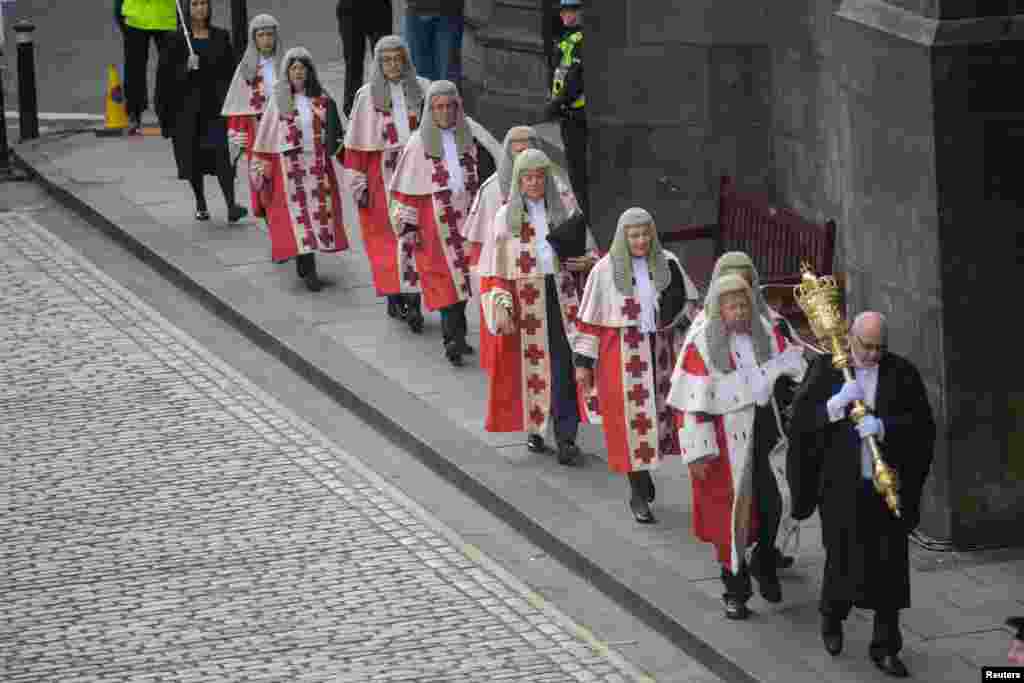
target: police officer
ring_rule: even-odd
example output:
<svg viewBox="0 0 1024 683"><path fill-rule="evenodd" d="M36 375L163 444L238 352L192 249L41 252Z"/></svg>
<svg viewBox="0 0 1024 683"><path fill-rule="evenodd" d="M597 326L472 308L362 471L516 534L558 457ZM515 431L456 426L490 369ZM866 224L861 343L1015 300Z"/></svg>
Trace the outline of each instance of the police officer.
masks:
<svg viewBox="0 0 1024 683"><path fill-rule="evenodd" d="M587 169L587 128L583 79L582 46L583 0L560 0L560 13L563 29L557 45L555 55L558 60L553 80L551 98L545 112L548 119L559 119L571 186L585 216L589 216L589 199Z"/></svg>

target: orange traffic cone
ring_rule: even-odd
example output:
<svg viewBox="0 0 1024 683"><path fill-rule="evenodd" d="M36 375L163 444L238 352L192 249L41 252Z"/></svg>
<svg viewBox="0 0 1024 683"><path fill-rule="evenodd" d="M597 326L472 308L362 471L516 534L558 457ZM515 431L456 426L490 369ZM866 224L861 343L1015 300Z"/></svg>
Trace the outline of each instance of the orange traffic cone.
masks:
<svg viewBox="0 0 1024 683"><path fill-rule="evenodd" d="M113 65L108 65L108 73L106 94L105 127L96 131L97 135L105 136L124 135L129 129L129 122L125 102L124 91L117 68Z"/></svg>

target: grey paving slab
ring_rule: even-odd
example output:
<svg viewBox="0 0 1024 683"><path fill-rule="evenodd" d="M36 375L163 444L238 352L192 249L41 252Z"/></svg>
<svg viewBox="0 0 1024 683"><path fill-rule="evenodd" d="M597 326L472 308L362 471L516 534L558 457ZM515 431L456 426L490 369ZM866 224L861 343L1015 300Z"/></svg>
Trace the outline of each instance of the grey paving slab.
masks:
<svg viewBox="0 0 1024 683"><path fill-rule="evenodd" d="M6 584L0 603L14 634L6 647L5 679L14 682L99 679L164 680L326 680L358 672L361 680L449 680L500 677L506 680L642 680L644 674L487 558L476 553L446 526L73 252L25 214L0 213L0 242L24 258L0 263L0 339L13 352L0 369L6 447L0 456L10 497L2 531Z"/></svg>

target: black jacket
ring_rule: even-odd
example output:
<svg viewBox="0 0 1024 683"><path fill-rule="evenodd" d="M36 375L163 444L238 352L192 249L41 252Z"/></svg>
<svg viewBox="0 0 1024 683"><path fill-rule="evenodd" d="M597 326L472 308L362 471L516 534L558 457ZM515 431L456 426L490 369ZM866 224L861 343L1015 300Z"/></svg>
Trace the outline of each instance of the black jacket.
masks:
<svg viewBox="0 0 1024 683"><path fill-rule="evenodd" d="M203 44L192 41L199 59L199 70L187 71L188 47L180 30L169 40L158 74L163 105L158 113L164 137L174 137L174 148L180 177L188 178L196 161L192 153L198 141L203 148L226 143L226 120L220 115L237 64L228 31L217 27L210 27L209 39ZM202 172L213 173L211 169L203 167Z"/></svg>
<svg viewBox="0 0 1024 683"><path fill-rule="evenodd" d="M933 458L936 426L920 374L908 360L888 352L880 361L875 412L884 425L884 439L879 443L884 459L899 475L902 519L890 514L881 496L873 492L865 498L863 492L867 485L861 476L861 441L850 419L829 423L825 402L840 389L844 381L840 372L832 367L830 355L819 356L812 363L804 383L797 389L790 428L790 446L787 461L787 474L792 494L794 518L805 519L819 506L822 520L822 537L828 556L824 595L829 600L849 600L863 608L902 608L910 606L907 534L919 523L921 492ZM885 581L870 581L871 577L885 577Z"/></svg>

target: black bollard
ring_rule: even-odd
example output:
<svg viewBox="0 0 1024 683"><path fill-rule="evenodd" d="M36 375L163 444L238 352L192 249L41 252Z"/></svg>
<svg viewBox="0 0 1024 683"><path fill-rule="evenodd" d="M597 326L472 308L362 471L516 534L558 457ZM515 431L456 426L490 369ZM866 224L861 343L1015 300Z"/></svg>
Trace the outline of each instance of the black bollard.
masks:
<svg viewBox="0 0 1024 683"><path fill-rule="evenodd" d="M232 40L233 46L236 52L236 61L240 61L246 49L248 40L248 19L247 0L232 0L231 6L232 28Z"/></svg>
<svg viewBox="0 0 1024 683"><path fill-rule="evenodd" d="M5 112L5 104L3 76L3 65L0 65L0 115L3 119L0 123L0 179L10 175L10 157L7 133L7 128ZM3 51L0 49L0 59L3 59Z"/></svg>
<svg viewBox="0 0 1024 683"><path fill-rule="evenodd" d="M39 137L38 104L37 99L33 33L35 29L34 25L27 21L20 21L12 27L16 34L18 73L18 84L20 135L22 141Z"/></svg>

